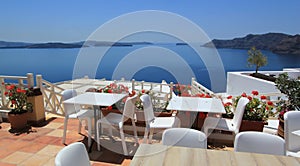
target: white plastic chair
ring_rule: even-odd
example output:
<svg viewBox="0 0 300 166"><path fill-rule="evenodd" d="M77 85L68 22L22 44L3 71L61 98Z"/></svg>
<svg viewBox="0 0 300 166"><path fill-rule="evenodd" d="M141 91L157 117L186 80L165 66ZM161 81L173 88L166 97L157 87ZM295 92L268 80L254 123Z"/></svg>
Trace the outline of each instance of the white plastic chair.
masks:
<svg viewBox="0 0 300 166"><path fill-rule="evenodd" d="M251 131L247 131L245 132L241 132L236 135L234 143L234 151L239 152L244 152L259 153L266 154L281 155L285 155L285 140L280 137L279 136L261 132Z"/></svg>
<svg viewBox="0 0 300 166"><path fill-rule="evenodd" d="M121 114L114 113L110 113L97 121L97 133L98 137L97 144L98 151L100 151L100 124L103 124L103 127L109 127L110 129L110 133L112 136L112 126L118 126L119 130L120 130L120 134L122 142L123 152L124 150L124 155L128 155L128 152L127 147L125 141L124 131L123 130L125 120L126 122L129 118L131 120L134 132L134 135L136 143L138 143L137 130L136 128L134 116L135 112L135 101L136 101L138 97L136 94L135 96L127 98L125 103L123 113Z"/></svg>
<svg viewBox="0 0 300 166"><path fill-rule="evenodd" d="M287 154L288 156L299 157L300 157L300 136L297 135L292 133L293 132L299 130L300 130L300 111L289 111L284 114L284 137L286 142L286 146Z"/></svg>
<svg viewBox="0 0 300 166"><path fill-rule="evenodd" d="M145 121L146 125L145 130L143 142L145 143L147 142L149 130L150 130L149 138L148 143L152 143L152 139L154 131L154 129L165 129L174 127L178 127L180 126L180 122L179 119L173 116L171 117L156 117L154 116L154 112L150 96L147 94L145 94L140 97L140 98L143 104L143 106Z"/></svg>
<svg viewBox="0 0 300 166"><path fill-rule="evenodd" d="M220 118L214 117L207 117L204 122L203 126L203 130L206 135L209 136L209 129L216 129L220 130L229 131L233 132L235 134L239 133L239 129L241 125L242 120L245 108L245 107L249 101L250 100L244 97L241 97L238 102L237 107L236 107L233 119Z"/></svg>
<svg viewBox="0 0 300 166"><path fill-rule="evenodd" d="M162 143L163 145L172 146L180 146L194 148L202 148L206 149L207 147L207 139L206 135L202 132L194 129L184 128L169 128L171 129L167 129L163 132L162 139Z"/></svg>
<svg viewBox="0 0 300 166"><path fill-rule="evenodd" d="M65 116L64 123L64 129L63 134L62 143L65 144L68 119L79 119L79 124L78 133L81 133L82 121L82 120L86 120L88 125L88 144L89 148L91 145L92 123L92 119L94 118L94 114L93 110L83 109L79 106L81 105L73 104L66 104L64 103ZM71 98L76 96L77 94L77 92L73 89L67 89L62 92L62 96L63 100L64 101Z"/></svg>
<svg viewBox="0 0 300 166"><path fill-rule="evenodd" d="M65 147L59 151L55 158L55 165L58 166L89 166L91 165L89 159L89 157L84 144L80 142L75 142Z"/></svg>

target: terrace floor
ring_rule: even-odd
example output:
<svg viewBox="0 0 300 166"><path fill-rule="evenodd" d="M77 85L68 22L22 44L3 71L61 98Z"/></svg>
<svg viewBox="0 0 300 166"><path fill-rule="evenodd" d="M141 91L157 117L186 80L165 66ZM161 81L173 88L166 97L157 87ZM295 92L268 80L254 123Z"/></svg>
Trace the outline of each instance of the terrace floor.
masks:
<svg viewBox="0 0 300 166"><path fill-rule="evenodd" d="M46 166L53 166L56 154L65 146L62 142L62 138L64 118L49 114L47 115L45 124L39 127L29 127L21 133L12 133L10 127L10 123L6 122L0 123L0 166L39 166L41 165ZM96 144L95 142L89 155L92 166L105 165L129 165L133 156L125 156L119 153L116 153L116 150L111 151L106 149L107 146L101 148L101 152L97 151ZM83 134L77 134L78 126L78 119L69 119L66 145L74 142L82 142L87 146L87 137L85 137L85 131L83 130ZM109 149L117 148L122 151L121 144L118 138L119 134L115 134L115 142L101 138L101 145L106 145L110 144L112 145ZM208 148L222 150L233 150L233 148L219 143L213 144L210 143ZM135 142L128 137L129 141L128 149L133 155L138 146L133 143ZM154 143L160 143L160 140L154 140ZM139 142L142 143L142 137L139 137Z"/></svg>

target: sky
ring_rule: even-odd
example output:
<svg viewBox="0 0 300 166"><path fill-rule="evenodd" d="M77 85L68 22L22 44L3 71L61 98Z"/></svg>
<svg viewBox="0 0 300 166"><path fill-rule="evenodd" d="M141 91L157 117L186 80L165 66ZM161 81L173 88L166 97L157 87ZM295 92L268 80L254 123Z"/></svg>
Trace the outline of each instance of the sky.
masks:
<svg viewBox="0 0 300 166"><path fill-rule="evenodd" d="M44 42L69 42L84 41L98 28L105 23L122 15L133 12L147 10L155 10L171 12L181 16L189 20L197 25L212 39L231 39L237 37L243 37L249 34L262 34L272 32L286 33L291 35L300 34L300 0L290 0L286 1L280 0L209 0L187 0L183 1L175 0L153 0L149 1L133 0L124 1L108 0L35 0L1 0L0 5L0 41ZM148 20L140 20L141 25ZM120 27L120 30L125 27Z"/></svg>

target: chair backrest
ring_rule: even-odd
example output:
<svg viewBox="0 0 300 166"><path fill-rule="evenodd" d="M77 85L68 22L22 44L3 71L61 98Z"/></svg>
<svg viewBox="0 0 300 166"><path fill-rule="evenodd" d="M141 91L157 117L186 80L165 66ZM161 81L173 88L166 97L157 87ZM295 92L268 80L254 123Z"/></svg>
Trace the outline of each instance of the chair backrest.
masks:
<svg viewBox="0 0 300 166"><path fill-rule="evenodd" d="M146 124L148 124L155 119L153 107L151 99L149 95L147 94L145 94L140 97L140 98L143 104L144 115L145 117Z"/></svg>
<svg viewBox="0 0 300 166"><path fill-rule="evenodd" d="M280 155L284 155L286 154L285 149L285 140L280 137L279 136L261 132L249 131L245 132L241 132L236 135L234 143L234 151L239 152L247 152L258 153L267 154Z"/></svg>
<svg viewBox="0 0 300 166"><path fill-rule="evenodd" d="M70 115L70 114L78 112L80 109L81 108L80 105L76 104L63 104L64 106L65 115ZM72 89L67 89L63 91L62 94L62 100L64 101L73 97L77 96L77 94L76 90Z"/></svg>
<svg viewBox="0 0 300 166"><path fill-rule="evenodd" d="M135 95L131 97L127 97L124 107L123 115L122 120L122 122L125 122L128 118L133 119L134 119L135 109L135 103L138 97L139 96Z"/></svg>
<svg viewBox="0 0 300 166"><path fill-rule="evenodd" d="M286 150L294 152L296 152L300 151L300 136L298 136L292 133L293 131L300 130L300 111L289 111L284 114L284 136L286 143Z"/></svg>
<svg viewBox="0 0 300 166"><path fill-rule="evenodd" d="M241 97L239 100L235 110L234 116L231 122L232 122L232 124L234 128L234 132L237 134L239 131L239 129L241 125L244 112L246 106L249 101L249 99L245 97Z"/></svg>
<svg viewBox="0 0 300 166"><path fill-rule="evenodd" d="M162 139L162 143L163 145L174 146L179 146L195 148L202 148L206 149L207 147L207 139L206 135L202 132L197 130L186 128L169 128L171 129L167 129L163 132Z"/></svg>
<svg viewBox="0 0 300 166"><path fill-rule="evenodd" d="M89 157L84 144L80 142L75 142L65 147L61 150L58 153L55 158L55 165L58 166L90 166L90 164Z"/></svg>

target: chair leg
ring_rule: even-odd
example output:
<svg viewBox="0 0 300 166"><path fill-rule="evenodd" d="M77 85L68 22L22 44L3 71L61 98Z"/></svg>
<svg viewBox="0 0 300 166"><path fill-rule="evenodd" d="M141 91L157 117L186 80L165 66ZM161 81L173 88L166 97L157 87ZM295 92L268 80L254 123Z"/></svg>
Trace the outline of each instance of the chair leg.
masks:
<svg viewBox="0 0 300 166"><path fill-rule="evenodd" d="M63 134L62 143L65 144L66 137L67 127L68 121L68 117L65 117L64 122L64 127Z"/></svg>
<svg viewBox="0 0 300 166"><path fill-rule="evenodd" d="M79 119L78 132L80 134L81 134L82 122L83 119Z"/></svg>
<svg viewBox="0 0 300 166"><path fill-rule="evenodd" d="M91 118L87 118L88 128L88 147L91 147L91 144L92 140L91 142L92 132L92 119Z"/></svg>
<svg viewBox="0 0 300 166"><path fill-rule="evenodd" d="M152 139L154 131L154 128L151 128L150 131L149 138L149 142L148 140L149 144L152 144Z"/></svg>
<svg viewBox="0 0 300 166"><path fill-rule="evenodd" d="M149 129L146 125L144 135L143 143L147 143L148 135Z"/></svg>
<svg viewBox="0 0 300 166"><path fill-rule="evenodd" d="M120 133L122 144L123 149L124 153L124 155L126 155L127 157L128 153L127 146L126 146L124 133L123 128L120 128Z"/></svg>
<svg viewBox="0 0 300 166"><path fill-rule="evenodd" d="M138 143L138 139L136 126L134 121L135 120L131 119L134 132L134 135L136 143Z"/></svg>
<svg viewBox="0 0 300 166"><path fill-rule="evenodd" d="M101 129L100 128L99 124L101 124L97 122L97 126L94 126L98 128L96 128L96 132L98 139L96 140L97 144L97 150L100 151L100 130L103 130Z"/></svg>

